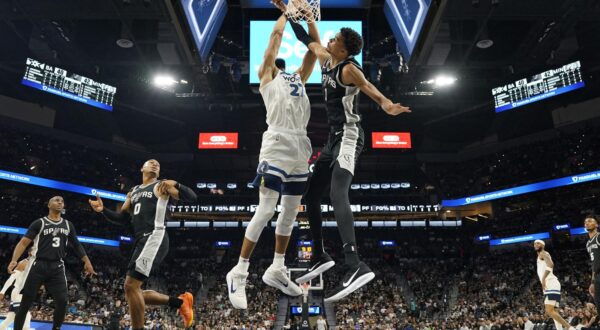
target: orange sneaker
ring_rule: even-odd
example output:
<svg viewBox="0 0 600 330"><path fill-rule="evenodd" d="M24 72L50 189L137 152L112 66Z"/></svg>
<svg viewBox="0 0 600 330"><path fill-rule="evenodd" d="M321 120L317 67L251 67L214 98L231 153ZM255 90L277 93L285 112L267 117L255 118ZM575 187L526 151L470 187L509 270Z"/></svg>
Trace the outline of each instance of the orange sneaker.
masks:
<svg viewBox="0 0 600 330"><path fill-rule="evenodd" d="M191 327L193 325L194 317L194 313L193 309L194 303L194 299L192 293L186 292L178 296L179 299L183 300L183 304L181 306L178 310L179 315L181 315L186 329Z"/></svg>

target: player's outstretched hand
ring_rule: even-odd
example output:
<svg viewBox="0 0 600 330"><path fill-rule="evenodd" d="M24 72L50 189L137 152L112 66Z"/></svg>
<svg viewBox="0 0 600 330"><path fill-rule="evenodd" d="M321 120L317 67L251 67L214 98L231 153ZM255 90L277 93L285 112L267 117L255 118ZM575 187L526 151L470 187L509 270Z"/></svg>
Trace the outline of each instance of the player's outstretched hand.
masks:
<svg viewBox="0 0 600 330"><path fill-rule="evenodd" d="M271 3L275 6L283 13L285 13L287 9L287 7L283 0L272 0Z"/></svg>
<svg viewBox="0 0 600 330"><path fill-rule="evenodd" d="M409 107L402 106L401 104L397 103L393 103L389 102L391 103L386 104L382 107L385 112L390 115L394 116L398 115L402 113L410 113L412 112Z"/></svg>
<svg viewBox="0 0 600 330"><path fill-rule="evenodd" d="M84 268L86 275L91 277L97 275L97 274L94 269L92 264L90 263L92 262L88 262L84 264Z"/></svg>
<svg viewBox="0 0 600 330"><path fill-rule="evenodd" d="M13 272L14 274L14 269L15 269L18 263L15 261L11 261L9 264L7 270L8 268L8 273L12 274Z"/></svg>
<svg viewBox="0 0 600 330"><path fill-rule="evenodd" d="M95 201L90 199L88 200L90 205L94 211L99 213L103 211L103 202L99 195L97 193L96 195L96 199Z"/></svg>

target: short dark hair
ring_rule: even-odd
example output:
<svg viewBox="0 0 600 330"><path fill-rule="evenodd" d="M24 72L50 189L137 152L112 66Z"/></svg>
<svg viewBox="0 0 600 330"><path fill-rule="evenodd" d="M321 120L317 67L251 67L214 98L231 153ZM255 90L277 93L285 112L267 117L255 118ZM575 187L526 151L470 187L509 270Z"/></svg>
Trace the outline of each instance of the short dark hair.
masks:
<svg viewBox="0 0 600 330"><path fill-rule="evenodd" d="M360 34L354 30L347 27L343 27L340 32L344 42L345 47L349 55L352 56L358 55L361 51L363 47L363 40Z"/></svg>
<svg viewBox="0 0 600 330"><path fill-rule="evenodd" d="M286 67L286 63L284 59L280 58L277 58L275 61L275 66L279 69L283 71L285 71Z"/></svg>
<svg viewBox="0 0 600 330"><path fill-rule="evenodd" d="M593 214L590 214L586 215L585 219L586 219L590 218L595 220L598 225L598 222L599 224L597 215Z"/></svg>

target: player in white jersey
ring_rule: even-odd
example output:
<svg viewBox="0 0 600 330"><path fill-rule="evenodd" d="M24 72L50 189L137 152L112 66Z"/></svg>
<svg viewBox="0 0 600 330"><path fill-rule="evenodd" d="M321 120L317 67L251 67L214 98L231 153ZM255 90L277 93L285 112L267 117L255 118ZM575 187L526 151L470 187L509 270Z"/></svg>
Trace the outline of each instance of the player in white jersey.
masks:
<svg viewBox="0 0 600 330"><path fill-rule="evenodd" d="M246 230L238 264L226 276L229 298L233 306L238 309L247 309L247 302L245 288L249 265L249 259L266 223L273 217L278 201L281 195L281 211L277 219L275 251L273 263L265 272L262 278L267 285L274 287L291 296L298 296L302 294L300 287L289 279L284 259L285 254L309 175L308 162L312 152L311 144L306 132L306 128L310 117L310 103L304 86L314 68L316 57L312 52L307 52L299 69L293 73L285 73L285 61L276 57L280 47L287 18L282 15L276 23L262 64L259 70L260 90L267 111L266 118L268 129L264 132L256 177L253 183L259 190L259 204ZM308 27L313 34L318 33L315 24L311 23Z"/></svg>
<svg viewBox="0 0 600 330"><path fill-rule="evenodd" d="M13 285L13 288L11 293L9 310L4 321L0 325L0 330L7 329L9 325L11 325L15 319L16 311L20 306L22 296L21 291L28 272L28 259L21 260L15 269L0 291L0 301L3 300L7 290ZM30 329L31 313L28 311L23 328L25 330Z"/></svg>
<svg viewBox="0 0 600 330"><path fill-rule="evenodd" d="M558 330L562 330L566 328L570 330L575 330L575 328L573 327L560 316L557 309L559 306L561 295L561 286L558 278L554 275L553 270L554 264L549 253L545 249L545 242L541 240L536 240L534 243L534 247L537 253L537 273L540 280L545 298L544 302L546 314L554 320L555 325Z"/></svg>

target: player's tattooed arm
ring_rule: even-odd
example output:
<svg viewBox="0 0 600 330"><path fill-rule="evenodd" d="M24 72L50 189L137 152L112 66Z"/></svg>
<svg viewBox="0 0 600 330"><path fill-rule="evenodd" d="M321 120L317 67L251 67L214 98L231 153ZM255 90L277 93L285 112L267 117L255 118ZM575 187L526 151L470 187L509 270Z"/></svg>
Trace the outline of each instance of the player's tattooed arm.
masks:
<svg viewBox="0 0 600 330"><path fill-rule="evenodd" d="M157 185L157 190L160 195L164 197L168 195L170 197L177 200L181 200L185 202L191 203L196 201L197 197L195 193L192 189L173 180L163 180Z"/></svg>
<svg viewBox="0 0 600 330"><path fill-rule="evenodd" d="M130 195L129 192L127 197L119 212L114 211L108 208L104 208L103 202L100 196L96 193L96 200L89 199L88 201L93 210L98 213L102 213L107 220L112 223L120 226L124 226L129 218L128 213L127 213L131 204Z"/></svg>
<svg viewBox="0 0 600 330"><path fill-rule="evenodd" d="M394 103L386 97L373 85L366 79L362 71L353 65L345 65L342 71L342 82L347 85L352 85L356 86L380 106L388 114L394 116L403 113L409 113L411 112L410 108L403 106L399 103Z"/></svg>

